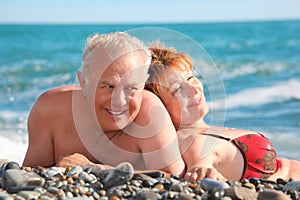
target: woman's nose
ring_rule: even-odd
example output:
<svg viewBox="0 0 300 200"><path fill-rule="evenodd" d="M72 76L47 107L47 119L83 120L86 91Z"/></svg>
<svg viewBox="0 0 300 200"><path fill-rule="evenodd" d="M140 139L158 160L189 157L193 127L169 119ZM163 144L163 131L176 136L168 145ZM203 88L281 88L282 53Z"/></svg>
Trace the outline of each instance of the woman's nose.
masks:
<svg viewBox="0 0 300 200"><path fill-rule="evenodd" d="M188 92L188 96L190 97L193 96L198 93L200 89L199 90L199 85L197 84L191 83L187 83Z"/></svg>

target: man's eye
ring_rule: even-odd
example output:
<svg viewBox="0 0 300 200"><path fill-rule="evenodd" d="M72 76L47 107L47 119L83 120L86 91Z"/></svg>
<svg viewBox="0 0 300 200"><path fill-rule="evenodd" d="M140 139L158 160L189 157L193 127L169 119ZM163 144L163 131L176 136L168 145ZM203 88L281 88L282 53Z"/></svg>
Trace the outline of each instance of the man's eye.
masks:
<svg viewBox="0 0 300 200"><path fill-rule="evenodd" d="M127 90L134 91L138 90L138 88L136 87L127 87Z"/></svg>
<svg viewBox="0 0 300 200"><path fill-rule="evenodd" d="M100 87L100 88L107 89L113 89L115 87L112 85L103 85L101 86Z"/></svg>

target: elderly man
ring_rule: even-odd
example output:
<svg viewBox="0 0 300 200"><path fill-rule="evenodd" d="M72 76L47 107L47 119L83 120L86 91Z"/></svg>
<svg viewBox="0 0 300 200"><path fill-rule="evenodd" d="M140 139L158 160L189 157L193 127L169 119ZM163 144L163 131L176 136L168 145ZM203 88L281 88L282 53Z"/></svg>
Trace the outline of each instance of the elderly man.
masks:
<svg viewBox="0 0 300 200"><path fill-rule="evenodd" d="M100 163L111 166L115 166L121 162L127 161L131 163L136 170L162 170L169 173L181 175L184 173L184 163L180 155L176 133L171 120L161 102L155 95L143 89L148 76L147 72L151 59L149 50L136 38L132 37L125 33L118 32L100 35L96 34L88 39L82 57L82 68L78 75L80 86L72 85L52 89L42 94L37 100L30 113L28 121L29 145L23 164L25 166L56 166L61 158L76 154L81 154L94 163Z"/></svg>

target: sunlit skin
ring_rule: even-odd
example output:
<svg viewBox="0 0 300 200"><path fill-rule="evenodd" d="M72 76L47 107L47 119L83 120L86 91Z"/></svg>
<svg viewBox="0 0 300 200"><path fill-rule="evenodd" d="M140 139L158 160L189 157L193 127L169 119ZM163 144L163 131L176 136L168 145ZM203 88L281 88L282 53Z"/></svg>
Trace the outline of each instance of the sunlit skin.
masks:
<svg viewBox="0 0 300 200"><path fill-rule="evenodd" d="M98 73L93 73L89 75L89 80L88 85L85 81L86 79L82 73L77 73L82 87L86 92L86 98L92 103L94 99L94 107L91 106L91 112L95 112L100 126L106 133L112 131L120 130L127 126L136 117L141 105L144 83L148 76L142 71L143 63L143 61L136 58L134 54L129 54L122 57L111 64L112 65L102 73L100 78L98 77ZM135 67L140 66L142 67Z"/></svg>
<svg viewBox="0 0 300 200"><path fill-rule="evenodd" d="M176 127L183 127L187 125L190 126L194 122L200 120L202 121L205 115L208 113L209 109L208 105L207 105L203 91L203 86L201 82L193 75L191 71L184 72L178 72L177 76L173 82L167 87L163 87L161 92L160 97L167 109L172 119L173 123Z"/></svg>
<svg viewBox="0 0 300 200"><path fill-rule="evenodd" d="M161 79L163 83L165 79L169 79L169 82L163 84L162 92L158 95L166 106L177 130L177 135L180 141L180 147L186 165L187 171L185 178L190 181L199 180L206 177L222 180L228 179L233 180L238 180L241 178L244 165L244 161L240 151L230 142L203 135L198 133L204 133L211 132L223 135L230 138L234 138L249 133L256 133L243 130L236 130L218 127L213 127L209 126L203 121L203 117L207 114L208 108L203 91L203 87L200 81L192 74L191 70L182 70L170 77L170 73L167 72L167 76ZM278 158L279 170L269 178L275 180L279 177L287 179L291 177L300 179L300 175L299 171L300 167L299 163L286 159ZM94 164L84 155L75 153L64 157L59 161L61 165L76 164ZM97 82L97 88L103 84L105 88L116 88L120 97L125 96L124 87L120 87L112 81ZM105 108L110 114L123 116L121 106L116 105L119 109L114 110L113 106ZM91 110L97 110L98 107L100 113L101 106L93 106L94 96L90 98L91 102ZM123 119L127 119L120 123L115 123L115 125L126 124L130 119L126 114ZM164 140L170 140L170 134L168 137L167 133L159 135ZM126 146L123 141L117 139L119 146ZM185 61L178 62L173 60L172 62L178 65L186 63ZM152 120L157 119L160 114L154 114ZM188 66L182 65L179 68L191 69ZM97 119L102 118L97 113ZM133 148L129 144L127 148ZM156 156L162 159L161 155ZM121 103L125 99L120 99ZM101 105L102 103L97 104L96 105ZM118 154L114 154L116 157Z"/></svg>
<svg viewBox="0 0 300 200"><path fill-rule="evenodd" d="M184 171L184 163L180 155L175 129L169 116L161 101L152 93L143 89L144 84L147 77L146 70L140 70L145 62L138 52L134 52L122 56L113 62L101 73L94 69L94 73L84 74L78 71L79 86L70 85L52 89L42 94L35 103L30 113L28 121L29 145L23 164L25 166L64 166L99 164L105 168L111 168L124 161L131 162L136 170L161 170L168 173L182 175ZM161 108L158 120L163 122L159 124L152 119L151 112L153 107ZM107 149L103 149L107 142L98 140L102 133L113 144ZM98 136L94 138L89 138L84 143L82 139L86 136ZM103 163L102 158L109 161ZM161 163L160 159L167 161ZM110 152L115 150L117 153Z"/></svg>
<svg viewBox="0 0 300 200"><path fill-rule="evenodd" d="M186 146L182 145L185 150L184 156L187 167L186 179L191 181L200 180L205 177L221 180L240 180L244 163L240 152L230 143L226 141L220 140L215 143L217 141L213 141L215 149L213 156L199 157L199 147L205 146L205 142L211 142L208 137L197 134L197 139L190 137L191 133L198 133L197 131L204 132L208 131L208 126L203 122L203 118L208 111L208 107L204 98L200 101L190 101L196 103L187 103L195 96L204 97L203 91L203 87L200 81L189 72L183 74L186 76L182 76L182 71L179 79L173 83L176 85L170 87L166 87L161 98L165 102L167 102L168 109L172 110L173 115L177 120L181 117L176 117L176 115L182 116L186 116L192 119L187 112L183 112L180 110L197 110L198 115L193 117L195 123L190 126L191 128L184 127L183 129L178 130L178 138L182 137L182 135L187 134L187 138L183 137L183 143L185 140L187 144ZM299 170L300 165L298 161L291 160L282 158L278 158L279 167L278 171L268 178L275 181L278 178L283 178L287 180L291 177L295 178L296 180L300 179L300 174ZM81 163L92 164L86 157L81 154L72 154L74 155L64 157L62 161L64 163ZM235 137L244 133L244 131L229 129L222 129L222 134L229 136L232 135ZM191 109L181 107L185 105L193 105ZM225 156L217 158L217 152ZM189 126L190 122L186 121L185 126ZM194 127L198 127L196 131ZM220 129L215 130L220 132ZM233 157L228 155L235 155Z"/></svg>
<svg viewBox="0 0 300 200"><path fill-rule="evenodd" d="M207 133L210 128L203 120L203 119L209 110L205 97L202 84L192 73L192 71L176 71L177 76L173 75L171 83L168 87L162 87L161 90L160 97L167 109L177 130L178 136L181 140L181 147L184 159L187 165L187 172L192 171L196 173L192 174L187 174L185 178L191 181L198 180L207 177L222 180L229 179L234 180L238 180L241 178L243 167L243 158L241 154L234 145L225 141L219 141L204 135L198 133ZM208 139L212 139L212 147L208 147L206 143ZM230 173L232 167L240 168L233 173ZM227 153L220 156L218 152L222 152L223 151L227 151ZM201 154L201 149L206 149L207 147L206 153ZM226 173L219 173L216 169Z"/></svg>
<svg viewBox="0 0 300 200"><path fill-rule="evenodd" d="M206 177L216 179L223 180L227 179L234 180L241 180L245 164L242 153L234 143L204 134L210 134L221 135L228 138L233 139L239 136L251 133L258 135L257 133L243 130L235 130L218 127L208 126L203 119L208 112L208 108L203 91L203 87L200 81L192 74L193 64L191 58L186 54L182 52L178 52L173 48L167 48L159 43L156 43L150 47L152 54L152 64L149 71L149 82L146 86L147 89L153 92L160 97L167 109L172 119L174 125L176 129L179 140L181 152L186 165L187 171L185 178L190 181L200 180Z"/></svg>
<svg viewBox="0 0 300 200"><path fill-rule="evenodd" d="M177 130L178 136L181 140L181 148L183 152L183 157L187 166L187 172L185 178L190 181L200 180L206 177L221 180L240 180L242 176L244 164L244 160L240 151L230 142L199 134L202 133L214 132L230 138L234 138L249 133L256 134L255 132L251 132L244 130L238 130L225 128L209 127L203 120L209 109L204 97L203 86L197 77L193 76L192 71L177 71L177 77L173 76L172 78L176 77L168 87L162 87L161 90L160 97L167 109ZM299 170L300 164L298 161L290 160L282 158L277 158L279 170L268 178L275 181L278 178L288 178L292 177L296 179L300 179L300 174ZM210 143L211 147L208 147L207 143Z"/></svg>

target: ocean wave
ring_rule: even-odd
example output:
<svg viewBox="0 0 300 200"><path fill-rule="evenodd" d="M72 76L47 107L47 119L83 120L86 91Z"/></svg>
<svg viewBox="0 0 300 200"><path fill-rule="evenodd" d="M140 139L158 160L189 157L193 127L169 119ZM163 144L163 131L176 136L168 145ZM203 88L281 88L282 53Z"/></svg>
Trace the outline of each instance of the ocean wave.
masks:
<svg viewBox="0 0 300 200"><path fill-rule="evenodd" d="M288 67L287 63L276 62L276 63L267 62L261 63L252 62L248 62L237 66L231 66L234 65L238 65L235 63L236 64L230 63L219 63L217 64L220 69L221 72L224 79L232 79L241 76L249 75L254 74L269 74L283 71L284 70Z"/></svg>
<svg viewBox="0 0 300 200"><path fill-rule="evenodd" d="M291 159L299 160L300 162L300 154L299 149L300 139L298 134L297 136L297 133L282 132L278 132L268 133L264 132L264 133L267 137L273 144L277 152L277 156L279 157L283 157Z"/></svg>
<svg viewBox="0 0 300 200"><path fill-rule="evenodd" d="M293 99L300 100L300 95L299 91L300 85L300 80L291 79L286 82L281 82L276 84L269 87L262 87L246 89L235 94L229 95L225 99L221 99L208 103L215 109L222 109L225 101L226 103L226 108L229 109L240 107L253 106L265 104L275 102L281 102Z"/></svg>
<svg viewBox="0 0 300 200"><path fill-rule="evenodd" d="M1 143L0 148L0 159L6 159L17 162L21 165L23 161L25 156L28 144L28 142L27 135L23 134L24 135L10 135L9 137L1 135L1 132L0 135L0 139Z"/></svg>
<svg viewBox="0 0 300 200"><path fill-rule="evenodd" d="M27 117L28 113L24 111L17 111L7 110L3 110L1 111L0 112L0 122L3 121L1 122L11 123L13 125L19 124L23 124L27 122Z"/></svg>

